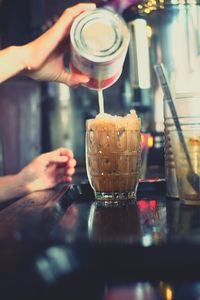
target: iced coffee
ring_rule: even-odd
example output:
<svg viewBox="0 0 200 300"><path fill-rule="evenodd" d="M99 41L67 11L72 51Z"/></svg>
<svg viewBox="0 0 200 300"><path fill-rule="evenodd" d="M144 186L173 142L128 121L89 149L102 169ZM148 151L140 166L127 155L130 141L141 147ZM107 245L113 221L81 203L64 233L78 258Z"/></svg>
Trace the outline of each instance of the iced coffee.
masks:
<svg viewBox="0 0 200 300"><path fill-rule="evenodd" d="M86 127L86 164L88 177L91 185L95 192L96 199L104 201L115 201L131 199L135 199L139 177L141 154L140 131L141 123L134 110L132 111L124 117L110 115L103 113L99 114L93 119L87 120Z"/></svg>

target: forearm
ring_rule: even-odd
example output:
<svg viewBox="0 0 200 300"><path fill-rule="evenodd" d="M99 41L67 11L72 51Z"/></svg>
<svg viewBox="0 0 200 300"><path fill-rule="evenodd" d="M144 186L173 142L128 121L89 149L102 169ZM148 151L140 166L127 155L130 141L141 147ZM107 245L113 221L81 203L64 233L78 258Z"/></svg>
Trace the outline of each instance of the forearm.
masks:
<svg viewBox="0 0 200 300"><path fill-rule="evenodd" d="M20 73L26 69L26 64L25 66L23 56L24 48L23 46L11 46L7 48L0 51L0 83Z"/></svg>
<svg viewBox="0 0 200 300"><path fill-rule="evenodd" d="M0 177L0 202L23 196L26 194L26 191L24 186L21 180L19 175L18 174L16 175L12 175Z"/></svg>

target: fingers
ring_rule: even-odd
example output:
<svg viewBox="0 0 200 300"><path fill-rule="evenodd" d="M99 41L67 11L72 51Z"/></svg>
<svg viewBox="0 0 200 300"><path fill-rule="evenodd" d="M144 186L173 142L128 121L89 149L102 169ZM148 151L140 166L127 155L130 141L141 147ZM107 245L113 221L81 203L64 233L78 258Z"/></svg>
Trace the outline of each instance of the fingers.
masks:
<svg viewBox="0 0 200 300"><path fill-rule="evenodd" d="M76 5L69 8L64 11L64 15L67 15L69 18L69 16L73 19L79 15L81 13L87 10L92 10L96 8L96 4L94 3L80 3Z"/></svg>
<svg viewBox="0 0 200 300"><path fill-rule="evenodd" d="M68 161L67 164L62 165L64 164L62 164L58 165L57 168L59 170L60 174L65 175L65 174L70 175L70 176L74 174L75 171L76 161L75 159L72 159Z"/></svg>
<svg viewBox="0 0 200 300"><path fill-rule="evenodd" d="M57 183L61 183L68 182L68 183L72 182L72 176L75 172L75 168L68 168L70 169L65 170L67 169L62 169L57 171Z"/></svg>
<svg viewBox="0 0 200 300"><path fill-rule="evenodd" d="M43 58L41 59L40 57L40 62L47 58L50 53L64 40L68 37L71 26L74 19L78 15L86 10L88 10L95 9L96 5L93 3L82 3L77 5L76 5L66 9L64 12L54 25L43 34L37 38L37 39L30 43L27 49L27 44L25 48L28 56L26 60L26 66L31 66L32 69L34 69L34 64L31 60L32 56L29 59L29 55L33 55L32 54L32 52L36 52ZM33 59L35 60L35 56Z"/></svg>
<svg viewBox="0 0 200 300"><path fill-rule="evenodd" d="M61 156L67 156L69 158L73 158L73 152L69 149L62 147L56 150L59 154Z"/></svg>
<svg viewBox="0 0 200 300"><path fill-rule="evenodd" d="M70 159L67 163L67 168L74 168L76 165L76 160L74 159Z"/></svg>
<svg viewBox="0 0 200 300"><path fill-rule="evenodd" d="M55 156L49 161L52 163L58 163L62 164L67 162L69 159L67 156Z"/></svg>
<svg viewBox="0 0 200 300"><path fill-rule="evenodd" d="M72 182L72 177L65 177L64 181L69 183Z"/></svg>
<svg viewBox="0 0 200 300"><path fill-rule="evenodd" d="M73 157L72 159L69 159L66 164L63 165L63 164L57 166L57 176L72 176L75 172L76 161Z"/></svg>
<svg viewBox="0 0 200 300"><path fill-rule="evenodd" d="M56 170L56 176L58 177L63 176L61 177L66 176L67 176L71 177L75 172L76 160L74 159L72 159L68 161L67 164L62 165L64 164L57 165Z"/></svg>
<svg viewBox="0 0 200 300"><path fill-rule="evenodd" d="M75 172L75 168L68 168L66 171L66 175L68 176L72 176Z"/></svg>
<svg viewBox="0 0 200 300"><path fill-rule="evenodd" d="M92 10L96 8L96 5L93 3L80 3L76 5L66 9L58 20L54 27L55 30L56 28L56 31L60 31L60 35L62 38L68 34L72 24L74 20L78 15L87 10ZM63 29L63 28L65 28L64 32Z"/></svg>
<svg viewBox="0 0 200 300"><path fill-rule="evenodd" d="M60 178L59 178L57 182L58 184L61 183L67 183L65 182L70 183L72 182L72 177L68 176L64 176Z"/></svg>
<svg viewBox="0 0 200 300"><path fill-rule="evenodd" d="M58 82L63 83L71 87L74 87L80 84L85 84L89 82L90 78L86 75L80 72L69 72L63 71L62 75L61 73L57 80Z"/></svg>
<svg viewBox="0 0 200 300"><path fill-rule="evenodd" d="M43 160L45 159L47 163L47 166L53 163L57 165L55 167L57 182L63 182L68 181L66 182L71 182L71 177L75 172L76 161L73 157L73 152L70 150L66 148L59 148L51 152L44 154L40 155L42 161Z"/></svg>
<svg viewBox="0 0 200 300"><path fill-rule="evenodd" d="M63 159L64 161L62 162L65 162L73 158L73 153L70 149L62 147L61 147L57 149L48 153L49 157L51 160L52 162L54 158L55 159L57 160L54 162L58 162L62 160ZM68 158L65 161L64 157ZM60 157L60 159L57 158Z"/></svg>
<svg viewBox="0 0 200 300"><path fill-rule="evenodd" d="M75 172L75 168L73 167L68 168L62 167L64 168L58 168L56 171L56 176L58 177L69 176L71 177Z"/></svg>

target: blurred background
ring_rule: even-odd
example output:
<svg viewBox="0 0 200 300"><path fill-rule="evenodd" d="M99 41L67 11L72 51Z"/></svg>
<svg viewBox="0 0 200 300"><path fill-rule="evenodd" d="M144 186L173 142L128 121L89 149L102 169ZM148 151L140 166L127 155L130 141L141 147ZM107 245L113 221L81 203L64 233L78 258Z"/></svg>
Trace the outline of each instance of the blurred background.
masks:
<svg viewBox="0 0 200 300"><path fill-rule="evenodd" d="M124 18L131 32L131 41L121 77L115 84L104 91L105 105L105 111L112 114L124 115L132 109L136 110L142 120L142 132L143 162L142 177L164 177L163 124L163 117L162 92L154 74L153 65L159 62L164 62L171 82L176 82L176 89L184 89L188 83L188 89L194 86L198 77L199 55L199 3L180 0L120 0L95 1L99 7L112 8ZM83 87L71 89L64 85L55 83L36 82L19 76L0 85L0 173L5 175L15 173L40 153L62 146L71 148L78 162L78 172L85 172L85 121L98 113L98 107L97 92ZM13 45L21 45L35 38L50 27L55 19L59 16L64 9L79 2L90 2L88 1L42 0L0 0L0 49Z"/></svg>

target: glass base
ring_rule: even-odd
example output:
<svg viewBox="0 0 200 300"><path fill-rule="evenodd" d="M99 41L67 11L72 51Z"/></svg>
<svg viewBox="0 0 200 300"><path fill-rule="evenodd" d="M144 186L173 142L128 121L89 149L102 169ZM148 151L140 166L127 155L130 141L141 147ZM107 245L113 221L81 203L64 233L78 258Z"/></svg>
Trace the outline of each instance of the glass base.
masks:
<svg viewBox="0 0 200 300"><path fill-rule="evenodd" d="M180 199L181 203L181 204L189 206L188 205L196 206L200 206L200 198L199 200L189 199L191 200L185 199Z"/></svg>
<svg viewBox="0 0 200 300"><path fill-rule="evenodd" d="M136 201L136 196L135 192L95 192L95 197L98 205L105 206L120 206L125 205L129 203L132 203Z"/></svg>

